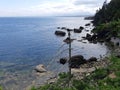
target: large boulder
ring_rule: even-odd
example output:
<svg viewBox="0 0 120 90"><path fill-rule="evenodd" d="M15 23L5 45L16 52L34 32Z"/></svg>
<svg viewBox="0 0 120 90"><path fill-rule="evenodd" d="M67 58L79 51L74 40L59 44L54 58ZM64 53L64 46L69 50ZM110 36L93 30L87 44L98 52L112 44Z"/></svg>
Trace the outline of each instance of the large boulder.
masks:
<svg viewBox="0 0 120 90"><path fill-rule="evenodd" d="M86 61L82 55L75 55L77 56L72 56L71 59L71 63L70 67L73 68L79 68L80 65L86 63Z"/></svg>
<svg viewBox="0 0 120 90"><path fill-rule="evenodd" d="M80 29L76 29L75 27L74 32L75 33L81 33L83 31Z"/></svg>
<svg viewBox="0 0 120 90"><path fill-rule="evenodd" d="M87 33L86 36L86 38L90 38L91 36L91 35Z"/></svg>
<svg viewBox="0 0 120 90"><path fill-rule="evenodd" d="M60 58L60 64L64 64L63 65L67 62L67 59L65 58Z"/></svg>
<svg viewBox="0 0 120 90"><path fill-rule="evenodd" d="M86 23L88 24L85 24L85 26L90 26L90 23Z"/></svg>
<svg viewBox="0 0 120 90"><path fill-rule="evenodd" d="M92 35L91 35L87 33L86 35L86 39L89 41L92 41Z"/></svg>
<svg viewBox="0 0 120 90"><path fill-rule="evenodd" d="M79 29L82 30L85 28L81 26L80 25Z"/></svg>
<svg viewBox="0 0 120 90"><path fill-rule="evenodd" d="M97 38L97 35L95 34L93 34L91 38L94 40L98 39Z"/></svg>
<svg viewBox="0 0 120 90"><path fill-rule="evenodd" d="M72 41L76 39L71 39L68 37L64 40L63 41L68 44L72 42L74 42Z"/></svg>
<svg viewBox="0 0 120 90"><path fill-rule="evenodd" d="M87 33L86 35L86 39L89 41L91 41L96 42L97 38L97 35L93 34L94 35L91 35Z"/></svg>
<svg viewBox="0 0 120 90"><path fill-rule="evenodd" d="M116 44L116 46L119 46L120 45L118 41Z"/></svg>
<svg viewBox="0 0 120 90"><path fill-rule="evenodd" d="M55 31L55 35L61 36L65 36L67 34L65 32L61 31Z"/></svg>
<svg viewBox="0 0 120 90"><path fill-rule="evenodd" d="M96 57L92 57L88 59L88 62L96 62L97 60L97 58Z"/></svg>
<svg viewBox="0 0 120 90"><path fill-rule="evenodd" d="M37 65L35 68L36 71L40 73L43 73L48 71L46 70L44 65L40 64L41 65Z"/></svg>

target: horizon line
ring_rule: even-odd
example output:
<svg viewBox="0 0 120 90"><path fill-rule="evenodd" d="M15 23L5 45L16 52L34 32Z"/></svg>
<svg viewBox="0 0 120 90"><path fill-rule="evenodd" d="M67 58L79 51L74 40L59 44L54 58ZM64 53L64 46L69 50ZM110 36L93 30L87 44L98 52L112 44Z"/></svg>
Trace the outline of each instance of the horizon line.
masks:
<svg viewBox="0 0 120 90"><path fill-rule="evenodd" d="M91 16L95 16L93 15L64 15L66 16L62 15L64 16L0 16L0 18L11 18L14 17L12 18L18 17L25 18L29 17L27 18L32 17L34 17L32 18L37 17L84 17Z"/></svg>

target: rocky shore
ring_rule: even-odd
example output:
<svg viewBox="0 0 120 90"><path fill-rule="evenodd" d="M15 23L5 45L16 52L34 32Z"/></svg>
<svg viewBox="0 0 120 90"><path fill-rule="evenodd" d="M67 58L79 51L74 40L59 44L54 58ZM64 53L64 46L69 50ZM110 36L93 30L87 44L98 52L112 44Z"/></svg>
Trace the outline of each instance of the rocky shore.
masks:
<svg viewBox="0 0 120 90"><path fill-rule="evenodd" d="M103 68L107 68L111 63L109 59L111 58L105 57L100 60L87 62L80 65L78 69L78 66L76 69L76 67L71 69L71 70L73 77L72 79L80 80L87 76L91 75L91 73L95 71L97 69ZM37 87L41 86L45 84L52 84L56 82L59 78L58 75L56 75L53 73L49 71L46 72L46 71L43 73L38 72L36 73L37 77L37 80L32 82L34 83L30 86L29 87L29 88L33 85ZM117 53L116 54L120 53L120 50L118 46L116 49L113 50ZM41 81L41 79L45 80L41 83L38 81ZM28 90L27 88L26 90Z"/></svg>
<svg viewBox="0 0 120 90"><path fill-rule="evenodd" d="M110 66L110 61L108 57L100 58L102 59L98 60L97 59L96 57L92 57L88 60L85 60L83 56L79 55L77 56L73 56L72 59L74 64L72 64L71 68L73 69L71 69L73 76L73 78L78 80L82 79L87 76L88 76L97 69L102 68L106 68L109 64ZM42 70L42 74L41 71L36 69L37 73L36 72L37 79L33 81L33 82L29 87L33 85L34 86L38 87L47 83L47 84L51 84L57 81L58 77L59 79L58 75L56 75L52 72L48 71L43 68L44 69L40 69ZM87 40L92 43L96 44L98 42L104 43L102 42L109 43L109 42L103 40L103 42L102 41L97 39L97 35L96 34L92 34L86 33L86 36L82 38L84 39L82 40ZM120 54L120 50L119 47L118 47L113 50L116 56L117 54L119 58ZM60 58L60 63L64 64L68 61L66 59L62 58L61 60ZM77 29L71 30L78 33L82 33L80 32L85 28L81 28L83 29L79 32L79 31L78 32L74 30L81 30L79 29ZM67 29L66 27L58 27L58 29L64 29L68 30ZM86 26L92 25L90 24L86 24ZM88 30L86 30L84 31L88 32ZM65 32L62 32L59 34L63 33ZM77 62L81 62L80 64ZM81 39L80 43L82 41ZM40 82L41 80L42 82L42 83ZM82 58L82 63L81 61ZM62 34L61 36L63 36ZM116 47L116 45L114 46ZM44 67L43 65L42 67ZM78 64L80 65L77 65Z"/></svg>
<svg viewBox="0 0 120 90"><path fill-rule="evenodd" d="M72 73L75 79L79 80L85 78L83 77L88 76L97 69L102 68L107 68L109 64L110 65L111 64L109 59L110 59L109 55L108 57L104 57L104 58L96 62L85 63L85 64L80 65L80 68L74 68L72 69ZM116 43L120 43L120 39L117 38L117 40L115 39L113 39L109 42L105 42L106 44L109 48L111 52L110 53L110 57L112 55L117 57L120 58L120 46Z"/></svg>
<svg viewBox="0 0 120 90"><path fill-rule="evenodd" d="M75 79L79 80L84 78L84 77L89 75L97 69L100 68L106 68L110 63L109 58L105 57L107 58L105 58L101 60L96 62L92 62L81 65L80 68L74 68L72 69L72 73Z"/></svg>
<svg viewBox="0 0 120 90"><path fill-rule="evenodd" d="M82 79L87 76L88 76L97 69L100 68L106 68L110 63L109 58L105 57L104 59L98 61L94 61L83 64L81 64L79 68L73 68L71 69L73 77L73 79L81 80ZM59 78L57 74L56 76L53 72L48 71L44 72L40 73L42 72L36 72L36 74L35 74L37 78L33 81L31 85L30 85L24 90L28 90L33 86L38 87L43 85L46 84L52 84L56 82Z"/></svg>

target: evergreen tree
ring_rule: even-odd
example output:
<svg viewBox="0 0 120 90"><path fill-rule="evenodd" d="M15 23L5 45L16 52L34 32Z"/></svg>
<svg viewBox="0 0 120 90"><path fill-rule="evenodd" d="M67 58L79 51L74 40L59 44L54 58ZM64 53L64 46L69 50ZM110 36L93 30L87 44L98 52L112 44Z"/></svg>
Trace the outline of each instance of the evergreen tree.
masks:
<svg viewBox="0 0 120 90"><path fill-rule="evenodd" d="M106 0L105 1L101 9L97 11L94 17L94 22L93 22L95 26L103 23L110 22L111 21L120 19L120 0L111 0L111 2L107 4L106 1Z"/></svg>

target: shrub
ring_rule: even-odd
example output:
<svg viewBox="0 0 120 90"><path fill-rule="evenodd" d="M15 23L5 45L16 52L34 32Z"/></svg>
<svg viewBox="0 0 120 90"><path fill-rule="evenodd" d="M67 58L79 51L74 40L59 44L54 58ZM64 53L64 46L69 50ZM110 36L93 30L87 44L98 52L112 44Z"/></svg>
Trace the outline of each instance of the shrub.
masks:
<svg viewBox="0 0 120 90"><path fill-rule="evenodd" d="M101 24L95 27L92 32L97 33L98 34L102 32L105 32L106 31L107 32L105 35L109 36L109 37L119 37L120 36L120 20L117 20L117 21L116 20L115 21L112 21L108 23L103 23L103 24ZM104 35L104 34L103 35Z"/></svg>
<svg viewBox="0 0 120 90"><path fill-rule="evenodd" d="M68 72L69 73L64 72L63 73L59 73L59 77L60 79L64 79L69 77L70 73ZM72 78L73 76L72 74L70 77Z"/></svg>
<svg viewBox="0 0 120 90"><path fill-rule="evenodd" d="M92 76L94 80L103 79L108 75L108 73L106 69L97 69L92 75Z"/></svg>
<svg viewBox="0 0 120 90"><path fill-rule="evenodd" d="M73 87L74 87L78 90L86 90L84 89L88 87L87 83L85 83L85 82L81 80L82 81L78 80L73 80L72 85L73 83Z"/></svg>
<svg viewBox="0 0 120 90"><path fill-rule="evenodd" d="M3 86L0 86L0 90L3 90L2 87Z"/></svg>

